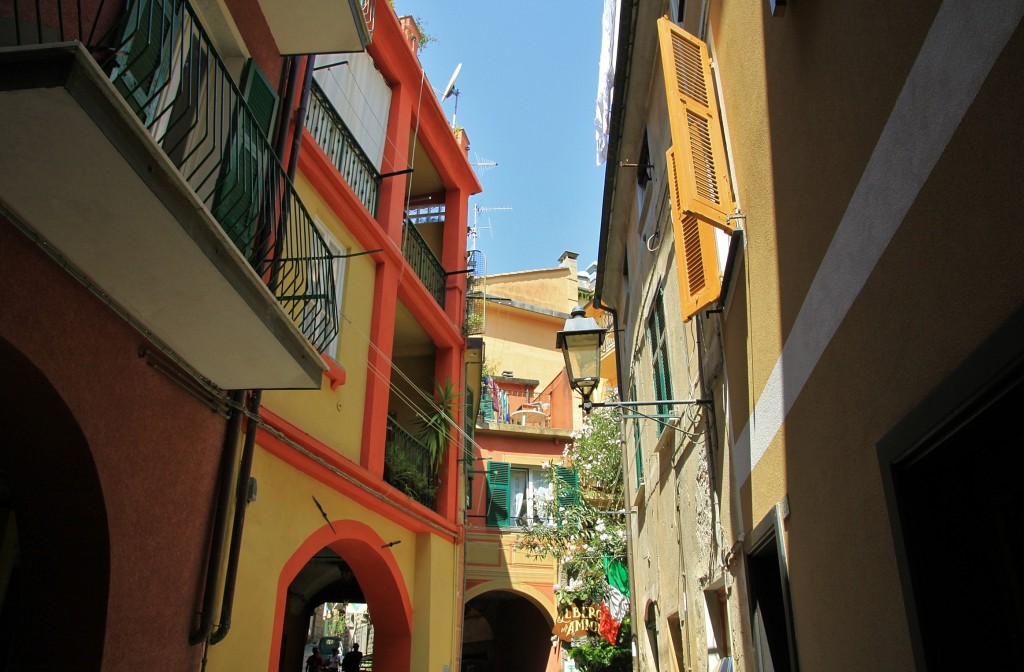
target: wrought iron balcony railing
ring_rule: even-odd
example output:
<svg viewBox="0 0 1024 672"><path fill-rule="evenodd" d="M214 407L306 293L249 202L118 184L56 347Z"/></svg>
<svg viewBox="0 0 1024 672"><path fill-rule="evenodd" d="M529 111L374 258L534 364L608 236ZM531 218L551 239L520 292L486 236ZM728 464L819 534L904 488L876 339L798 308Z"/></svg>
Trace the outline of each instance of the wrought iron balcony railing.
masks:
<svg viewBox="0 0 1024 672"><path fill-rule="evenodd" d="M445 303L445 291L447 275L442 266L411 219L407 218L404 225L402 247L404 256L414 271L440 306L444 309Z"/></svg>
<svg viewBox="0 0 1024 672"><path fill-rule="evenodd" d="M437 483L436 475L432 474L429 463L429 454L425 446L415 437L389 417L387 421L387 433L384 468L384 481L417 501L432 509L436 507Z"/></svg>
<svg viewBox="0 0 1024 672"><path fill-rule="evenodd" d="M142 124L270 290L314 346L322 350L336 335L338 316L332 260L329 251L267 139L274 126L277 108L277 93L251 61L245 68L240 87L225 65L191 6L184 0L130 0L123 5L96 0L9 0L0 7L0 19L12 29L0 33L0 43L23 46L75 40L83 42Z"/></svg>
<svg viewBox="0 0 1024 672"><path fill-rule="evenodd" d="M312 85L309 107L306 119L306 127L370 214L376 217L381 179L380 174L366 155L319 85L314 81Z"/></svg>

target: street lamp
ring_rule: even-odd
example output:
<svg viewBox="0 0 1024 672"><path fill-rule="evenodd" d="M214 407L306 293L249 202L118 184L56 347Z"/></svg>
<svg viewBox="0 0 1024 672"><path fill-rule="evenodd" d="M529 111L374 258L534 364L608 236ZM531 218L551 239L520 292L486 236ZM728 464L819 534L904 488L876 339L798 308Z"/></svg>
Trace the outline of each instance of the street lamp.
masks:
<svg viewBox="0 0 1024 672"><path fill-rule="evenodd" d="M585 316L584 308L577 306L572 311L562 331L556 333L556 347L563 352L566 373L572 388L580 393L583 399L581 407L587 415L596 407L634 408L644 406L713 405L713 399L704 399L637 401L594 402L589 399L600 380L601 352L606 331L597 324L595 319ZM643 417L658 419L653 416L643 415L634 417Z"/></svg>
<svg viewBox="0 0 1024 672"><path fill-rule="evenodd" d="M573 309L562 331L556 333L556 347L562 351L565 362L565 370L571 386L582 395L584 411L589 412L593 405L589 398L600 381L601 349L606 331L600 327L594 318L585 316L585 310L578 306Z"/></svg>

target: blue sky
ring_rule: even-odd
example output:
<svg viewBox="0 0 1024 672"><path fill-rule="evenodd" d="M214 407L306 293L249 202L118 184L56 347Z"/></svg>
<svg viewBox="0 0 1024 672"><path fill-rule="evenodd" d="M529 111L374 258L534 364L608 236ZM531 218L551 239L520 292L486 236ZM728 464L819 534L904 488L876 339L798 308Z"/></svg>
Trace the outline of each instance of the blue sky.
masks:
<svg viewBox="0 0 1024 672"><path fill-rule="evenodd" d="M470 199L469 225L473 225L474 208L513 208L510 212L479 212L477 248L485 254L487 274L555 266L563 250L578 252L580 269L596 259L605 166L597 166L594 126L603 3L599 0L524 0L500 3L492 0L395 0L396 13L413 15L425 23L425 32L436 40L420 52L420 59L433 88L443 90L459 62L463 65L455 87L460 91L456 121L469 134L471 162L495 161L498 166L476 168L485 191ZM450 122L455 111L454 95L441 104Z"/></svg>

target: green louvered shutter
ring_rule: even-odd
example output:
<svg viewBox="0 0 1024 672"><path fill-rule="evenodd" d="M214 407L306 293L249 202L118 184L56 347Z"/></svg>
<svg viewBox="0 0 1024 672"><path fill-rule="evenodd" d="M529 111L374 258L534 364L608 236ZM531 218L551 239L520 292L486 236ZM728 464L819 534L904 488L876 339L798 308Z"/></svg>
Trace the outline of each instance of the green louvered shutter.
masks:
<svg viewBox="0 0 1024 672"><path fill-rule="evenodd" d="M506 527L510 526L509 503L509 495L511 476L511 464L504 462L490 461L487 470L488 500L486 518L486 525L491 526Z"/></svg>
<svg viewBox="0 0 1024 672"><path fill-rule="evenodd" d="M113 84L143 122L148 125L152 120L155 104L162 91L169 84L173 41L181 30L181 0L139 0L129 15L121 47L118 51L117 68L113 75Z"/></svg>
<svg viewBox="0 0 1024 672"><path fill-rule="evenodd" d="M232 136L223 158L212 213L243 254L247 254L255 235L255 227L263 184L272 159L266 139L273 126L277 109L277 95L254 61L250 60L244 69L242 91L245 104L251 114L245 114L240 106L234 115Z"/></svg>
<svg viewBox="0 0 1024 672"><path fill-rule="evenodd" d="M243 75L243 86L242 93L246 104L264 135L269 139L276 119L278 97L277 93L260 69L256 66L254 61L250 60Z"/></svg>
<svg viewBox="0 0 1024 672"><path fill-rule="evenodd" d="M560 506L571 506L579 503L579 478L577 470L562 466L555 466L554 469L556 480L556 488L557 504Z"/></svg>
<svg viewBox="0 0 1024 672"><path fill-rule="evenodd" d="M635 459L636 487L638 491L644 481L642 444L640 427L638 419L634 418L632 421L633 427L633 432ZM637 401L637 396L635 382L631 387L631 400Z"/></svg>

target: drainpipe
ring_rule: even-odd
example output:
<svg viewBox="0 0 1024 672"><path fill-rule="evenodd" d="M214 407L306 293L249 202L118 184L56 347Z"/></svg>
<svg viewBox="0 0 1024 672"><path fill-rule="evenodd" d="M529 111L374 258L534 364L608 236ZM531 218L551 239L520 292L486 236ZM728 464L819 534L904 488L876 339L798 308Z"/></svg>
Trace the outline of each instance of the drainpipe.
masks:
<svg viewBox="0 0 1024 672"><path fill-rule="evenodd" d="M218 500L212 540L208 559L199 628L189 634L190 646L212 641L215 589L225 542L231 480L234 464L237 460L237 447L243 412L241 408L245 400L245 391L236 391L231 393L232 408L224 448L224 453L218 485ZM238 485L236 489L236 511L233 523L231 549L229 553L228 573L222 604L227 605L227 615L218 627L216 636L218 643L225 637L230 626L230 615L235 581L237 574L237 558L241 527L244 522L245 496L248 487L249 473L247 469L243 480L240 466ZM288 110L294 102L295 88L296 58L292 57L284 85L287 89L283 109ZM275 150L280 157L283 151L287 125L287 115L283 115L276 133L278 140ZM255 428L251 416L247 427L244 453L249 451ZM258 414L260 391L254 391L253 398L255 404L250 403L254 414ZM206 651L204 647L203 669L206 663ZM242 497L238 497L238 490L242 490ZM225 614L225 606L220 613ZM251 467L251 454L248 461Z"/></svg>
<svg viewBox="0 0 1024 672"><path fill-rule="evenodd" d="M235 493L235 510L228 561L222 600L220 622L209 637L209 645L216 645L226 637L230 629L241 544L246 512L249 501L249 485L254 454L257 423L262 394L262 390L254 390L249 400L249 415L246 426L244 443Z"/></svg>
<svg viewBox="0 0 1024 672"><path fill-rule="evenodd" d="M221 608L221 619L215 631L209 637L209 644L215 645L224 640L230 631L231 621L245 515L248 504L249 484L255 449L255 440L263 390L253 390L249 403L245 442L239 467L235 495L235 512ZM296 113L292 147L286 171L289 181L294 180L312 79L314 56L308 56L299 109ZM289 80L285 109L289 109L294 101L297 81L298 57L292 57L289 72ZM282 214L276 237L274 260L279 259L281 252L281 245L287 229L287 209ZM280 157L286 141L287 120L279 127L276 149ZM272 266L269 286L273 289L276 284L278 267L276 263Z"/></svg>
<svg viewBox="0 0 1024 672"><path fill-rule="evenodd" d="M241 409L245 396L245 390L237 390L230 393L232 405L229 421L225 436L218 482L218 496L216 504L214 526L210 547L200 617L200 623L197 630L190 632L188 640L190 645L197 645L207 640L212 630L217 578L225 543L227 523L227 513L230 503L230 488L234 465L238 455L238 439L240 432L243 413Z"/></svg>

